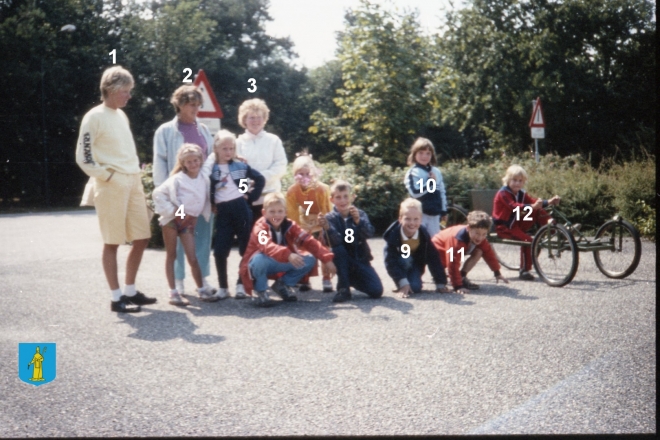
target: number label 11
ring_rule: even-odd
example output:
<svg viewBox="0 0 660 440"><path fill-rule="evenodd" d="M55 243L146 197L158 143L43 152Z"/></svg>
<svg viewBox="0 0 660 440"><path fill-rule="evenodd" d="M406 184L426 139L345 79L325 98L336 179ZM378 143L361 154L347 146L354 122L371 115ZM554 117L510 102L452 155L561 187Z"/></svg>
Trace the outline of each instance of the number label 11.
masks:
<svg viewBox="0 0 660 440"><path fill-rule="evenodd" d="M455 248L451 247L445 252L448 254L449 254L450 262L454 262L454 249ZM464 248L462 248L458 250L457 253L461 255L461 263L465 262L464 261Z"/></svg>

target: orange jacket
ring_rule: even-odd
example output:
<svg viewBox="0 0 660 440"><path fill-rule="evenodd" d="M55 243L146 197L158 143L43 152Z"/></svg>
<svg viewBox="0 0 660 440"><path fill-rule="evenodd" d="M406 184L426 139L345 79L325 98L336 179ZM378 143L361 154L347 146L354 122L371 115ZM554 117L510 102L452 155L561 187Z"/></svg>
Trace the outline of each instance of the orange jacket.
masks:
<svg viewBox="0 0 660 440"><path fill-rule="evenodd" d="M248 294L252 295L253 282L247 265L254 254L261 253L279 262L287 263L291 253L310 254L325 263L333 260L334 254L308 233L301 228L294 222L285 217L280 227L285 245L277 244L273 239L276 235L274 229L265 218L261 217L254 225L246 250L240 264L239 272L245 289ZM264 245L259 242L259 231L265 231L267 239ZM273 278L279 278L282 274L277 274Z"/></svg>

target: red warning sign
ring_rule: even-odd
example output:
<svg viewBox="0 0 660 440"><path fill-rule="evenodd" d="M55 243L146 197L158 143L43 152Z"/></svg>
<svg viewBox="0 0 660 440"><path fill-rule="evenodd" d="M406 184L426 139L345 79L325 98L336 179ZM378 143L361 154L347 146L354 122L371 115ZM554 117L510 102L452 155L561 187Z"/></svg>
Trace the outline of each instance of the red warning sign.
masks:
<svg viewBox="0 0 660 440"><path fill-rule="evenodd" d="M201 68L196 76L193 84L197 86L203 97L203 103L198 113L198 117L203 118L218 118L220 119L224 117L222 110L213 92L209 82L203 70Z"/></svg>
<svg viewBox="0 0 660 440"><path fill-rule="evenodd" d="M533 108L532 116L529 123L529 127L534 128L545 128L545 124L543 115L542 111L540 98L537 97L535 104Z"/></svg>

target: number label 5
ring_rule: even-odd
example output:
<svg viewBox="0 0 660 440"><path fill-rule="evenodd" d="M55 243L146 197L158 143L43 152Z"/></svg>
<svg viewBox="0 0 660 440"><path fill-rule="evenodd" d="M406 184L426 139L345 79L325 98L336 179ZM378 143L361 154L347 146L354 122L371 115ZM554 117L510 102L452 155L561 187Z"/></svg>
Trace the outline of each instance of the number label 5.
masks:
<svg viewBox="0 0 660 440"><path fill-rule="evenodd" d="M247 177L242 179L240 179L238 187L240 193L245 194L246 194L249 188L248 181ZM262 231L260 232L264 232L266 231Z"/></svg>

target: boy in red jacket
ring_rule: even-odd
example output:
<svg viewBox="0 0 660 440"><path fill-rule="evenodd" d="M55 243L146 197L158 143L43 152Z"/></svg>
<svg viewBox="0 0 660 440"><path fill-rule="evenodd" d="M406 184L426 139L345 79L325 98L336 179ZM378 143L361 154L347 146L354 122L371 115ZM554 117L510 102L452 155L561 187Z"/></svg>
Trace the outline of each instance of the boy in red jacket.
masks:
<svg viewBox="0 0 660 440"><path fill-rule="evenodd" d="M558 205L561 198L557 195L548 200L533 198L522 189L527 180L527 173L520 165L511 165L507 170L506 174L502 180L504 185L495 196L493 204L493 218L498 237L519 240L532 243L533 237L525 233L535 224L544 224L551 220L550 215L543 209L549 205ZM531 246L521 246L520 279L529 281L534 280L534 276L530 273L532 267Z"/></svg>
<svg viewBox="0 0 660 440"><path fill-rule="evenodd" d="M285 301L296 301L297 297L292 294L292 289L304 275L316 266L316 258L320 259L331 277L337 272L333 262L334 254L301 228L293 221L286 218L286 199L280 192L265 195L262 212L263 216L255 223L239 270L246 292L252 296L253 284L257 294L258 306L264 307L274 305L267 292L267 278L278 278L271 288Z"/></svg>
<svg viewBox="0 0 660 440"><path fill-rule="evenodd" d="M508 280L501 275L499 262L487 239L488 232L491 226L491 221L488 215L482 211L473 211L467 215L468 225L458 225L443 229L432 238L432 243L438 252L443 265L448 271L452 286L457 293L464 294L471 290L479 289L479 285L468 280L467 274L483 256L489 267L494 273L497 282L502 281L508 284Z"/></svg>

